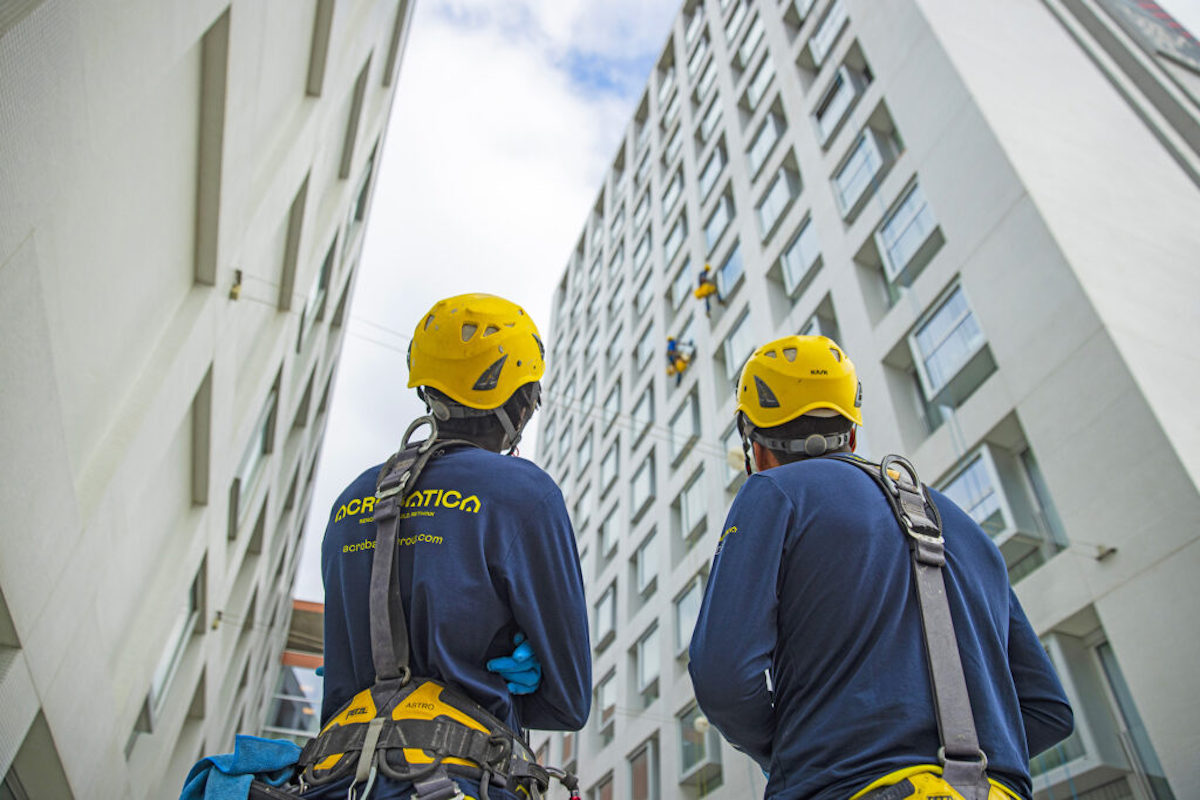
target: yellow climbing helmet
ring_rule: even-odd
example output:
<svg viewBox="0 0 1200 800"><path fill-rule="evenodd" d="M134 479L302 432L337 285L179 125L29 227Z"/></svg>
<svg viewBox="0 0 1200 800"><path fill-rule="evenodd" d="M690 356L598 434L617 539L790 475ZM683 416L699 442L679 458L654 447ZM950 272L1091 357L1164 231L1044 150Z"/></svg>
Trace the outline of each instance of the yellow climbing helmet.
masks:
<svg viewBox="0 0 1200 800"><path fill-rule="evenodd" d="M408 352L409 387L430 386L470 409L490 410L501 407L520 386L541 380L545 370L544 347L534 322L521 307L505 299L489 294L473 293L455 296L437 302L417 324Z"/></svg>
<svg viewBox="0 0 1200 800"><path fill-rule="evenodd" d="M791 335L768 343L755 350L741 372L737 390L738 410L757 428L769 428L778 426L817 409L829 409L857 424L862 425L861 404L861 387L854 365L834 341L824 336L805 336Z"/></svg>

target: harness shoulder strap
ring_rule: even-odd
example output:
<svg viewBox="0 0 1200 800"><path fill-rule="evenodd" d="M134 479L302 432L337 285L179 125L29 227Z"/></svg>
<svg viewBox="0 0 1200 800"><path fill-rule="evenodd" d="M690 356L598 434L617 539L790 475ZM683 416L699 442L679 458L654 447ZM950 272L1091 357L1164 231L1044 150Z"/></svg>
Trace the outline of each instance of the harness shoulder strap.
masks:
<svg viewBox="0 0 1200 800"><path fill-rule="evenodd" d="M411 423L404 436L401 449L385 463L378 478L374 514L377 533L369 589L369 604L372 658L377 682L398 680L404 685L411 676L409 661L410 652L406 619L400 594L399 576L396 571L395 554L401 510L404 500L416 484L424 468L435 454L453 445L475 445L464 440L436 439L436 422L432 416L424 416ZM424 424L432 428L429 437L419 444L410 444L411 435Z"/></svg>
<svg viewBox="0 0 1200 800"><path fill-rule="evenodd" d="M987 759L979 744L948 601L942 568L946 562L940 515L926 487L922 485L912 464L900 455L888 455L877 465L850 455L835 454L828 457L856 466L867 474L879 485L907 539L910 549L941 748L938 754L945 780L967 800L986 800L991 787L986 776Z"/></svg>

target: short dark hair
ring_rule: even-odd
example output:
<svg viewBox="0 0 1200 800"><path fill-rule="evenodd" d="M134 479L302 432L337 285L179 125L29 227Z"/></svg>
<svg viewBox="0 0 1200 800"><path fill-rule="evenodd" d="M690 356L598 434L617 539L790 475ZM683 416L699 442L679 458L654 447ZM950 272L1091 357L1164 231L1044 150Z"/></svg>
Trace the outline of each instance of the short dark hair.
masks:
<svg viewBox="0 0 1200 800"><path fill-rule="evenodd" d="M812 434L836 435L850 432L854 426L854 422L840 415L826 417L810 415L803 415L780 425L768 428L757 428L756 431L769 438L788 440L801 440ZM781 464L792 463L811 457L802 452L787 452L768 448Z"/></svg>
<svg viewBox="0 0 1200 800"><path fill-rule="evenodd" d="M488 413L477 416L463 417L452 417L446 420L438 420L438 439L464 439L496 452L503 449L505 431L496 414ZM519 386L502 406L512 423L519 431L532 415L539 396L539 387L537 383L530 383ZM431 387L424 387L425 394L449 405L457 405L454 401Z"/></svg>

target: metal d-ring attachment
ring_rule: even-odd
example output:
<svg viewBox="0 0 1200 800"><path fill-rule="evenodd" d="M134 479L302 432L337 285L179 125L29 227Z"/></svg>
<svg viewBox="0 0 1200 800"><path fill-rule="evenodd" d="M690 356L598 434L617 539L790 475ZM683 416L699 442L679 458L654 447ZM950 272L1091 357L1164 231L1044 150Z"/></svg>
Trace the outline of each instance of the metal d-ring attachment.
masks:
<svg viewBox="0 0 1200 800"><path fill-rule="evenodd" d="M428 414L417 418L409 425L402 439L401 445L401 449L407 449L410 445L410 439L415 431L424 425L428 425L430 429L428 436L417 449L419 453L424 453L429 449L437 438L438 430L437 419L432 415Z"/></svg>
<svg viewBox="0 0 1200 800"><path fill-rule="evenodd" d="M895 454L891 454L884 457L880 463L880 471L882 480L889 493L894 497L899 497L899 487L889 473L888 468L890 464L894 463L902 467L911 479L911 484L919 490L920 484L915 468L906 458Z"/></svg>

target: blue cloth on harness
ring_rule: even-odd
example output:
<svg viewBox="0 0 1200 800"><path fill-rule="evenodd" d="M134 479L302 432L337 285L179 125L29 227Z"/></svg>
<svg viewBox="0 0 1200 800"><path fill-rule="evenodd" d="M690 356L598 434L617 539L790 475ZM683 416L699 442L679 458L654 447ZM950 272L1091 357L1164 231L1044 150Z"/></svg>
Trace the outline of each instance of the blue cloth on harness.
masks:
<svg viewBox="0 0 1200 800"><path fill-rule="evenodd" d="M289 740L269 739L246 735L236 735L234 753L209 756L197 762L187 776L180 800L246 800L254 778L274 786L282 785L290 776L302 749Z"/></svg>

